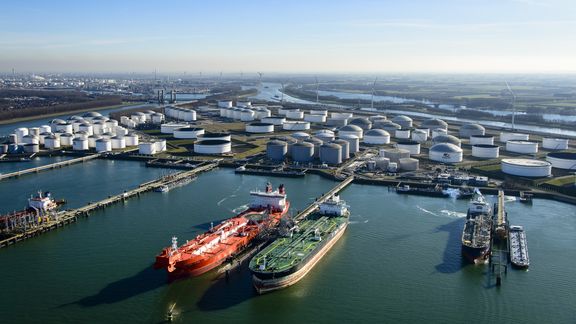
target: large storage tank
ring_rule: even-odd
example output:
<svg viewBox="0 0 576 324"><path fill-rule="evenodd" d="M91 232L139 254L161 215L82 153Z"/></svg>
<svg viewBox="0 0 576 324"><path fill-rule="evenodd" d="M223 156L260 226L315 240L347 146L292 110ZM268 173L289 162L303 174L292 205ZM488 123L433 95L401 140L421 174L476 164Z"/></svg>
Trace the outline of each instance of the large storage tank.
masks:
<svg viewBox="0 0 576 324"><path fill-rule="evenodd" d="M506 151L511 152L525 154L536 154L538 151L538 142L522 141L514 140L510 140L506 142Z"/></svg>
<svg viewBox="0 0 576 324"><path fill-rule="evenodd" d="M346 140L349 144L349 149L350 153L355 153L359 152L359 148L360 146L359 141L359 137L355 135L339 135L339 139Z"/></svg>
<svg viewBox="0 0 576 324"><path fill-rule="evenodd" d="M101 136L102 138L106 139L110 139L114 136L116 135L111 132L104 132L106 133L102 133Z"/></svg>
<svg viewBox="0 0 576 324"><path fill-rule="evenodd" d="M51 126L47 125L43 125L39 127L40 129L40 133L48 132L52 132L52 130Z"/></svg>
<svg viewBox="0 0 576 324"><path fill-rule="evenodd" d="M268 159L276 161L283 161L286 157L288 150L288 143L278 140L272 140L267 143L266 151Z"/></svg>
<svg viewBox="0 0 576 324"><path fill-rule="evenodd" d="M501 132L500 135L500 142L507 143L505 142L512 141L528 141L529 139L529 134L519 133Z"/></svg>
<svg viewBox="0 0 576 324"><path fill-rule="evenodd" d="M122 149L126 148L126 142L124 137L119 136L115 136L111 138L112 149Z"/></svg>
<svg viewBox="0 0 576 324"><path fill-rule="evenodd" d="M391 136L395 136L396 132L396 131L401 129L401 126L388 120L384 121L379 121L375 123L374 122L373 129L381 129L387 131Z"/></svg>
<svg viewBox="0 0 576 324"><path fill-rule="evenodd" d="M338 165L342 163L342 148L340 145L333 143L324 143L320 148L320 152L319 157L321 162L331 165Z"/></svg>
<svg viewBox="0 0 576 324"><path fill-rule="evenodd" d="M372 123L368 118L359 117L348 120L348 125L352 125L360 127L363 131L370 130L372 127Z"/></svg>
<svg viewBox="0 0 576 324"><path fill-rule="evenodd" d="M8 144L1 143L0 146L0 154L4 154L8 153Z"/></svg>
<svg viewBox="0 0 576 324"><path fill-rule="evenodd" d="M576 170L576 153L568 152L552 152L547 154L546 160L551 163L552 167L561 169L570 170Z"/></svg>
<svg viewBox="0 0 576 324"><path fill-rule="evenodd" d="M205 130L202 128L198 128L184 127L186 128L181 128L175 129L173 134L174 138L183 139L195 139L199 136L204 134Z"/></svg>
<svg viewBox="0 0 576 324"><path fill-rule="evenodd" d="M435 137L433 137L432 142L434 144L444 143L448 143L456 145L459 147L461 146L461 141L457 137L450 135L439 135Z"/></svg>
<svg viewBox="0 0 576 324"><path fill-rule="evenodd" d="M435 129L431 130L431 138L433 139L438 136L441 136L448 135L447 132L447 130L440 128Z"/></svg>
<svg viewBox="0 0 576 324"><path fill-rule="evenodd" d="M396 148L391 148L387 149L382 149L378 152L381 157L385 157L387 158L392 162L397 162L402 158L408 158L410 157L410 153L408 150Z"/></svg>
<svg viewBox="0 0 576 324"><path fill-rule="evenodd" d="M39 152L39 144L29 143L23 145L23 152L26 153L35 153Z"/></svg>
<svg viewBox="0 0 576 324"><path fill-rule="evenodd" d="M413 124L413 122L412 118L409 117L404 115L399 115L392 118L391 121L401 126L402 128L403 129L408 128L412 128Z"/></svg>
<svg viewBox="0 0 576 324"><path fill-rule="evenodd" d="M251 101L237 101L236 105L238 106L236 107L245 108L250 108L252 105Z"/></svg>
<svg viewBox="0 0 576 324"><path fill-rule="evenodd" d="M88 137L88 144L89 148L95 148L96 146L96 141L102 138L100 135L91 135L89 136Z"/></svg>
<svg viewBox="0 0 576 324"><path fill-rule="evenodd" d="M304 121L316 123L325 123L327 118L326 117L325 115L319 115L309 114L311 115L306 114L305 116L304 114Z"/></svg>
<svg viewBox="0 0 576 324"><path fill-rule="evenodd" d="M56 125L56 130L68 133L72 133L74 132L73 125L70 123L60 123Z"/></svg>
<svg viewBox="0 0 576 324"><path fill-rule="evenodd" d="M319 157L320 147L322 146L323 142L323 141L318 138L314 137L311 137L311 138L304 140L304 142L312 144L314 147L313 158L317 158Z"/></svg>
<svg viewBox="0 0 576 324"><path fill-rule="evenodd" d="M315 110L310 110L310 115L319 115L326 116L328 115L328 111L325 109L313 109Z"/></svg>
<svg viewBox="0 0 576 324"><path fill-rule="evenodd" d="M199 135L198 138L200 140L216 140L231 141L231 137L230 133L222 132L218 133L204 133L203 135Z"/></svg>
<svg viewBox="0 0 576 324"><path fill-rule="evenodd" d="M473 145L477 145L481 144L488 145L494 145L494 136L490 135L474 135L470 136L470 144Z"/></svg>
<svg viewBox="0 0 576 324"><path fill-rule="evenodd" d="M74 138L73 140L73 144L72 146L74 151L80 151L89 150L89 146L88 139L78 138Z"/></svg>
<svg viewBox="0 0 576 324"><path fill-rule="evenodd" d="M387 117L383 115L373 115L369 117L369 120L373 123L380 120L387 120Z"/></svg>
<svg viewBox="0 0 576 324"><path fill-rule="evenodd" d="M94 134L93 127L92 125L86 122L83 122L78 125L78 131L82 131L87 133L88 135L92 135Z"/></svg>
<svg viewBox="0 0 576 324"><path fill-rule="evenodd" d="M544 149L555 150L564 150L568 149L569 144L569 140L568 139L558 138L543 138L542 142L542 146Z"/></svg>
<svg viewBox="0 0 576 324"><path fill-rule="evenodd" d="M38 138L39 140L39 144L44 145L45 141L45 138L48 136L54 135L50 132L43 132L39 134Z"/></svg>
<svg viewBox="0 0 576 324"><path fill-rule="evenodd" d="M165 119L164 115L161 113L155 113L151 115L151 119L152 123L157 125L162 123Z"/></svg>
<svg viewBox="0 0 576 324"><path fill-rule="evenodd" d="M346 126L347 124L347 119L340 119L332 118L328 118L326 121L326 125L334 127L339 127Z"/></svg>
<svg viewBox="0 0 576 324"><path fill-rule="evenodd" d="M61 146L72 146L72 143L74 136L73 134L65 133L60 135L60 142Z"/></svg>
<svg viewBox="0 0 576 324"><path fill-rule="evenodd" d="M139 137L137 134L133 133L130 133L124 136L126 144L126 146L138 146L139 144Z"/></svg>
<svg viewBox="0 0 576 324"><path fill-rule="evenodd" d="M164 134L173 134L175 130L183 128L187 128L192 127L188 124L178 123L166 123L161 125L161 133Z"/></svg>
<svg viewBox="0 0 576 324"><path fill-rule="evenodd" d="M400 158L398 162L398 168L402 171L415 171L419 169L419 160L412 158Z"/></svg>
<svg viewBox="0 0 576 324"><path fill-rule="evenodd" d="M253 121L255 118L255 112L252 110L248 109L244 109L241 113L240 118L240 120L246 122Z"/></svg>
<svg viewBox="0 0 576 324"><path fill-rule="evenodd" d="M286 116L289 119L303 119L305 113L299 110L289 110L291 111L287 111Z"/></svg>
<svg viewBox="0 0 576 324"><path fill-rule="evenodd" d="M287 143L288 145L288 147L287 156L291 157L291 150L293 145L298 142L298 140L290 136L280 136L273 138Z"/></svg>
<svg viewBox="0 0 576 324"><path fill-rule="evenodd" d="M476 145L472 145L472 156L474 157L483 158L487 158L491 159L500 157L499 156L499 151L500 147L496 145L486 144L474 144Z"/></svg>
<svg viewBox="0 0 576 324"><path fill-rule="evenodd" d="M51 136L47 136L44 141L44 147L48 149L57 149L61 147L60 140L59 138L53 135L49 135Z"/></svg>
<svg viewBox="0 0 576 324"><path fill-rule="evenodd" d="M272 125L278 126L282 125L286 122L286 118L282 117L266 117L260 120L264 123L274 124Z"/></svg>
<svg viewBox="0 0 576 324"><path fill-rule="evenodd" d="M410 139L411 133L411 129L400 129L395 131L395 137L399 139Z"/></svg>
<svg viewBox="0 0 576 324"><path fill-rule="evenodd" d="M40 128L38 127L32 127L30 128L29 129L29 135L39 136L40 132Z"/></svg>
<svg viewBox="0 0 576 324"><path fill-rule="evenodd" d="M26 128L17 128L14 133L15 134L17 139L16 142L17 144L22 143L23 143L23 137L27 135L28 135L29 130Z"/></svg>
<svg viewBox="0 0 576 324"><path fill-rule="evenodd" d="M442 129L447 130L448 128L448 124L444 121L440 119L435 118L431 118L431 119L424 120L421 124L421 128L426 128L431 130L438 129Z"/></svg>
<svg viewBox="0 0 576 324"><path fill-rule="evenodd" d="M382 170L387 170L391 159L384 157L379 156L375 158L375 168Z"/></svg>
<svg viewBox="0 0 576 324"><path fill-rule="evenodd" d="M315 133L315 137L316 137L322 141L325 142L329 142L335 139L335 136L333 131L327 130L320 130Z"/></svg>
<svg viewBox="0 0 576 324"><path fill-rule="evenodd" d="M154 144L156 145L156 150L158 153L163 152L167 150L167 141L164 139L158 139L160 140L156 140Z"/></svg>
<svg viewBox="0 0 576 324"><path fill-rule="evenodd" d="M463 156L463 150L459 146L449 143L439 143L441 144L436 144L432 146L429 150L429 159L433 161L441 162L446 163L457 163L462 162Z"/></svg>
<svg viewBox="0 0 576 324"><path fill-rule="evenodd" d="M200 154L220 154L229 153L231 150L231 142L228 140L219 140L221 139L215 140L210 139L208 140L203 140L197 141L194 145L194 152Z"/></svg>
<svg viewBox="0 0 576 324"><path fill-rule="evenodd" d="M82 119L83 118L86 120L92 120L97 117L102 117L102 114L101 114L97 112L87 112L82 115Z"/></svg>
<svg viewBox="0 0 576 324"><path fill-rule="evenodd" d="M421 144L415 141L412 141L408 140L406 141L399 141L396 146L397 148L406 150L410 152L410 155L416 155L420 154L421 150Z"/></svg>
<svg viewBox="0 0 576 324"><path fill-rule="evenodd" d="M466 138L470 138L471 136L478 135L485 135L485 128L482 126L478 124L465 124L461 126L459 131L460 137Z"/></svg>
<svg viewBox="0 0 576 324"><path fill-rule="evenodd" d="M144 143L139 143L138 148L139 146L139 154L146 155L153 155L157 153L156 148L156 144L153 142L142 142Z"/></svg>
<svg viewBox="0 0 576 324"><path fill-rule="evenodd" d="M255 114L254 118L260 120L261 120L264 118L270 117L271 116L271 112L269 109L265 108L257 108L255 112Z"/></svg>
<svg viewBox="0 0 576 324"><path fill-rule="evenodd" d="M89 135L88 134L87 132L83 131L79 131L74 134L74 139L77 138L83 139L87 139Z"/></svg>
<svg viewBox="0 0 576 324"><path fill-rule="evenodd" d="M37 136L28 134L28 135L23 136L22 139L21 143L24 144L39 144L39 139Z"/></svg>
<svg viewBox="0 0 576 324"><path fill-rule="evenodd" d="M232 108L232 101L230 100L221 100L217 102L218 107L225 108Z"/></svg>
<svg viewBox="0 0 576 324"><path fill-rule="evenodd" d="M341 146L341 157L342 161L348 160L350 157L350 151L349 146L350 146L348 141L341 139L337 139L332 142Z"/></svg>
<svg viewBox="0 0 576 324"><path fill-rule="evenodd" d="M331 118L336 119L341 119L341 120L345 119L347 120L352 118L353 117L353 113L334 112L333 112L331 114Z"/></svg>
<svg viewBox="0 0 576 324"><path fill-rule="evenodd" d="M246 132L251 133L273 133L274 131L274 125L269 123L255 122L253 123L246 124L245 128Z"/></svg>
<svg viewBox="0 0 576 324"><path fill-rule="evenodd" d="M428 133L426 131L419 129L417 129L412 132L411 137L412 140L417 142L419 143L423 143L427 141L428 137Z"/></svg>
<svg viewBox="0 0 576 324"><path fill-rule="evenodd" d="M291 134L292 137L300 141L301 140L305 140L311 137L310 134L303 132L296 132Z"/></svg>
<svg viewBox="0 0 576 324"><path fill-rule="evenodd" d="M310 128L310 124L309 122L301 121L286 121L282 126L284 131L285 130L309 130Z"/></svg>
<svg viewBox="0 0 576 324"><path fill-rule="evenodd" d="M96 145L95 149L97 153L110 152L112 149L112 144L110 140L102 138L96 141Z"/></svg>
<svg viewBox="0 0 576 324"><path fill-rule="evenodd" d="M501 168L502 172L507 174L526 177L546 177L551 175L551 163L546 161L527 159L503 159L501 162Z"/></svg>
<svg viewBox="0 0 576 324"><path fill-rule="evenodd" d="M93 134L99 135L106 132L107 130L105 124L105 122L101 121L96 121L92 123L93 129Z"/></svg>
<svg viewBox="0 0 576 324"><path fill-rule="evenodd" d="M304 141L305 142L294 143L291 149L292 158L295 162L302 163L307 163L313 160L314 154L314 144Z"/></svg>
<svg viewBox="0 0 576 324"><path fill-rule="evenodd" d="M353 135L359 137L357 138L362 138L363 136L363 130L360 126L356 125L348 125L341 127L338 131L338 135L341 136Z"/></svg>
<svg viewBox="0 0 576 324"><path fill-rule="evenodd" d="M380 129L371 129L364 134L363 142L367 144L377 145L388 144L390 143L390 135L387 131Z"/></svg>

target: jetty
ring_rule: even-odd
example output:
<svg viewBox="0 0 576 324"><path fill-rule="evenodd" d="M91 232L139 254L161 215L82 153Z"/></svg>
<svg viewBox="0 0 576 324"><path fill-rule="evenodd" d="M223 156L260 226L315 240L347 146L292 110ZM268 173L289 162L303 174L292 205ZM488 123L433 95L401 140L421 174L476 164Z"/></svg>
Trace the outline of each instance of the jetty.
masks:
<svg viewBox="0 0 576 324"><path fill-rule="evenodd" d="M54 163L46 165L13 172L0 175L0 180L2 180L17 177L24 175L41 172L42 171L54 169L63 167L78 163L85 162L94 159L99 158L101 154L94 154L92 155L84 156L82 157L68 160Z"/></svg>
<svg viewBox="0 0 576 324"><path fill-rule="evenodd" d="M208 171L218 166L218 163L208 163L200 165L194 169L175 173L140 185L136 188L129 190L117 195L111 196L98 202L90 203L85 206L75 209L63 211L56 214L54 218L35 227L29 229L21 233L16 234L0 241L0 248L5 247L63 226L77 221L80 216L89 217L90 213L107 207L134 197L138 197L143 193L152 191L157 188L194 176L197 174Z"/></svg>
<svg viewBox="0 0 576 324"><path fill-rule="evenodd" d="M491 274L495 277L495 286L501 286L503 274L507 274L508 270L509 251L508 236L508 228L507 219L504 203L505 205L505 196L504 191L499 190L497 203L495 205L495 212L493 226L493 234L491 240L491 252L489 262Z"/></svg>
<svg viewBox="0 0 576 324"><path fill-rule="evenodd" d="M346 178L340 182L333 188L329 191L321 196L317 199L313 203L297 214L293 219L297 221L305 218L311 213L318 208L319 205L325 202L329 198L345 189L348 185L352 183L354 179L353 175Z"/></svg>

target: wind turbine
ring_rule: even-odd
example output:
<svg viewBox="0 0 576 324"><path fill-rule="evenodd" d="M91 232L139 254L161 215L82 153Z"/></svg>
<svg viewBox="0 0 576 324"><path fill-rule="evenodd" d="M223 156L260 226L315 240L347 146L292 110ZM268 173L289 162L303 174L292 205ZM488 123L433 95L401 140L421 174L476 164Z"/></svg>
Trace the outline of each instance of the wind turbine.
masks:
<svg viewBox="0 0 576 324"><path fill-rule="evenodd" d="M316 102L318 105L319 101L319 84L317 76L315 77L316 85Z"/></svg>
<svg viewBox="0 0 576 324"><path fill-rule="evenodd" d="M284 84L282 81L281 86L282 86L281 97L281 104L283 104L284 90Z"/></svg>
<svg viewBox="0 0 576 324"><path fill-rule="evenodd" d="M377 76L374 81L372 86L371 103L371 110L375 109L374 108L374 99L375 87L377 80Z"/></svg>
<svg viewBox="0 0 576 324"><path fill-rule="evenodd" d="M262 79L263 73L259 72L257 72L259 76L259 84L261 87L262 83Z"/></svg>
<svg viewBox="0 0 576 324"><path fill-rule="evenodd" d="M516 108L515 106L516 96L509 85L507 81L505 81L505 83L509 92L512 96L512 106L513 110L512 119L512 129L514 132L515 128L515 118Z"/></svg>

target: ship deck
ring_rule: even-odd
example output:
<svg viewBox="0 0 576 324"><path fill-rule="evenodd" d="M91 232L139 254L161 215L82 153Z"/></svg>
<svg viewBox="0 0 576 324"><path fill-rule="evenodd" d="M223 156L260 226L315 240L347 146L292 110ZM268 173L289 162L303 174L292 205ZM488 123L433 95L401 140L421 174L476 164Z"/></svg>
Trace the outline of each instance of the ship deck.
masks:
<svg viewBox="0 0 576 324"><path fill-rule="evenodd" d="M255 271L262 272L280 272L288 270L297 265L311 255L323 241L343 223L347 221L347 217L329 217L323 216L316 219L307 219L298 223L299 231L291 237L285 237L277 239L253 258L250 264L250 268ZM318 229L321 240L318 240L315 236L315 229Z"/></svg>

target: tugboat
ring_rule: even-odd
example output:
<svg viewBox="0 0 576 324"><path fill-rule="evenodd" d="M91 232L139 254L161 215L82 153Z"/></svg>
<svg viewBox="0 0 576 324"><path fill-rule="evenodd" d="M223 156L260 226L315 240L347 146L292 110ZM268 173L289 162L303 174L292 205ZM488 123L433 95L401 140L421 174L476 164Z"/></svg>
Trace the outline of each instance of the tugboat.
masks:
<svg viewBox="0 0 576 324"><path fill-rule="evenodd" d="M202 234L180 246L176 237L172 237L172 245L163 249L161 253L156 256L155 269L165 268L172 278L184 276L198 276L219 266L227 259L235 256L244 251L260 235L277 226L282 218L287 212L290 205L285 190L284 185L280 185L277 190L273 190L271 184L267 183L265 191L251 191L252 201L248 209L235 216L224 221L216 226L212 226L210 230Z"/></svg>
<svg viewBox="0 0 576 324"><path fill-rule="evenodd" d="M258 293L264 293L284 288L294 284L301 280L332 247L344 233L348 224L349 211L346 203L337 196L334 196L320 205L318 211L299 223L290 230L288 236L277 239L250 260L249 267L253 275L253 284Z"/></svg>
<svg viewBox="0 0 576 324"><path fill-rule="evenodd" d="M476 189L473 197L469 204L466 220L463 230L461 241L462 241L462 253L463 257L472 263L484 263L490 251L490 246L492 222L492 210L491 205L487 202L485 198L478 189Z"/></svg>

